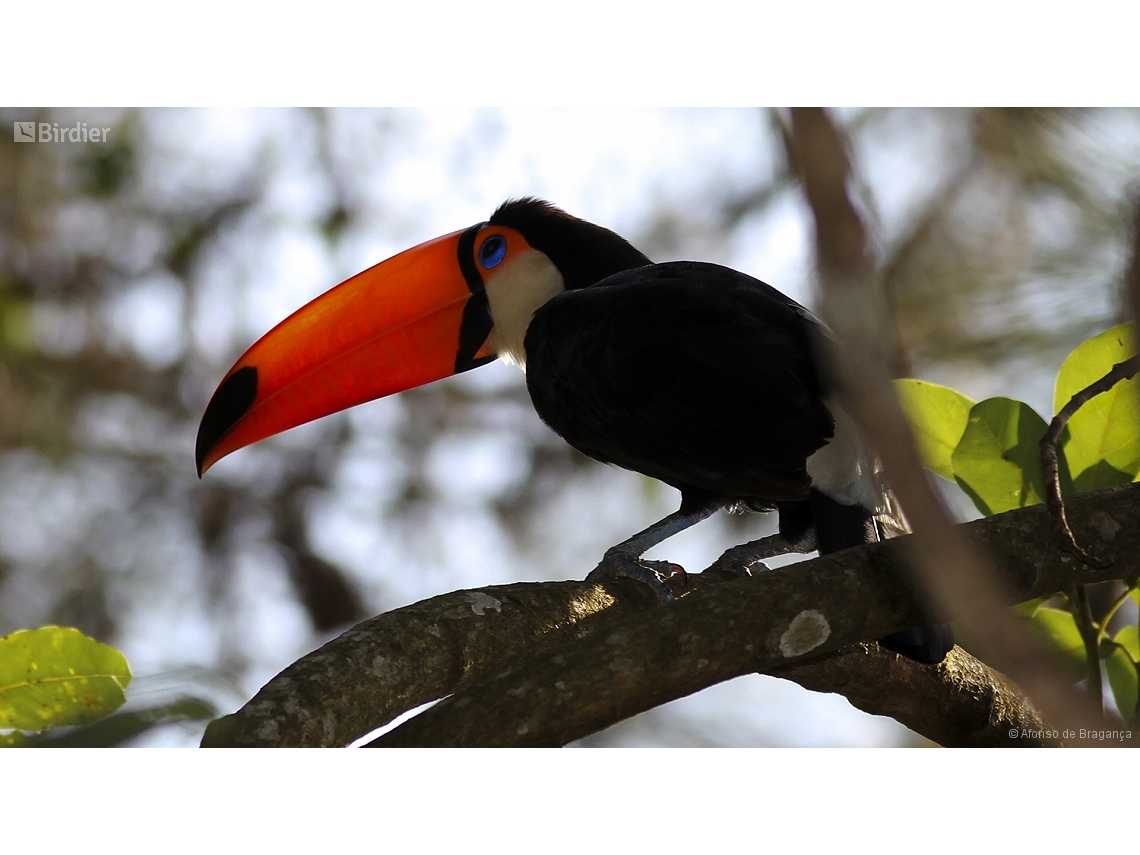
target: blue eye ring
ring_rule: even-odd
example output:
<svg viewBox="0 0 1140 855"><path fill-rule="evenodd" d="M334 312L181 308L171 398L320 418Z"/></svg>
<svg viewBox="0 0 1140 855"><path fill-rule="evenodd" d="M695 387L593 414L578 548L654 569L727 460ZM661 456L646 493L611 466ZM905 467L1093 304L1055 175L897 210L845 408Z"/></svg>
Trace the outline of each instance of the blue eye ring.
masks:
<svg viewBox="0 0 1140 855"><path fill-rule="evenodd" d="M479 262L484 269L492 269L502 262L507 252L507 242L502 235L494 234L484 239L480 246L478 253Z"/></svg>

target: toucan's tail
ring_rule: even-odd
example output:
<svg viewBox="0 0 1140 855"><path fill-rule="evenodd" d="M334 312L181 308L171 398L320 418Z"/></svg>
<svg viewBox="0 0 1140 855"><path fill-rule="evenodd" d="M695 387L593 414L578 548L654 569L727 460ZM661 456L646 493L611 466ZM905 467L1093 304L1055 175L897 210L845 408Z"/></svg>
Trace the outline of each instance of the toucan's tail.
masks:
<svg viewBox="0 0 1140 855"><path fill-rule="evenodd" d="M906 523L888 494L886 511L872 511L858 504L850 505L841 504L815 489L811 489L810 502L819 553L823 555L866 543L876 542L907 531ZM942 661L954 644L953 633L948 624L913 627L884 637L879 642L884 646L921 663L934 664Z"/></svg>

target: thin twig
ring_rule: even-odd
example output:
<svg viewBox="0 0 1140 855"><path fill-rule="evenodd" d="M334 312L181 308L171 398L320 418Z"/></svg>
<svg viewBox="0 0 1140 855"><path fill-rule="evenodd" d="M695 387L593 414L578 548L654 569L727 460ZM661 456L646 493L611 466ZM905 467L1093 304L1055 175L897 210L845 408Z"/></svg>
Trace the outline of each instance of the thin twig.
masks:
<svg viewBox="0 0 1140 855"><path fill-rule="evenodd" d="M1075 394L1065 406L1056 414L1039 444L1041 459L1046 485L1046 503L1052 521L1054 533L1062 549L1079 560L1091 566L1104 567L1102 560L1092 556L1077 544L1068 522L1061 488L1057 448L1062 433L1069 420L1082 406L1094 397L1108 391L1121 381L1131 379L1140 371L1140 354L1115 365L1101 378Z"/></svg>

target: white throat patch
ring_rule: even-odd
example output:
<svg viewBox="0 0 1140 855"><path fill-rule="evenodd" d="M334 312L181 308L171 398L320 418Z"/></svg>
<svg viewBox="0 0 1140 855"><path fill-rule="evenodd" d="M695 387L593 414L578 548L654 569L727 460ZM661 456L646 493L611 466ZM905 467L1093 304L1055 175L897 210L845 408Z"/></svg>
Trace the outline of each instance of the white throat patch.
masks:
<svg viewBox="0 0 1140 855"><path fill-rule="evenodd" d="M537 309L565 289L562 275L544 253L529 248L484 279L493 326L490 336L490 343L500 358L517 365L525 371L526 356L524 346L525 333Z"/></svg>

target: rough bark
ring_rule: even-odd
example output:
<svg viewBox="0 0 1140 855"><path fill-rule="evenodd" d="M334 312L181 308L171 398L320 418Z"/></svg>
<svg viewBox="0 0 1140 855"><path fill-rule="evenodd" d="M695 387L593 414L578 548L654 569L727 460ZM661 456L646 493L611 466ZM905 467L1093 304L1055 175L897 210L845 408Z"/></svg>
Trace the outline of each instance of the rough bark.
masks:
<svg viewBox="0 0 1140 855"><path fill-rule="evenodd" d="M818 691L839 691L865 711L893 716L934 741L952 745L1027 744L1009 738L1009 730L1041 731L1042 719L1000 676L958 649L942 667L921 667L872 646L849 647L910 625L920 616L898 579L911 539L902 537L730 582L694 577L690 589L673 604L661 606L636 583L591 584L576 582L510 585L444 595L368 620L283 671L240 711L211 724L202 745L344 745L423 703L449 694L453 696L393 730L379 741L394 745L560 745L656 705L751 671L777 674ZM1083 565L1059 550L1049 535L1051 523L1042 505L963 525L961 531L1000 568L1012 603L1072 586L1140 573L1140 484L1076 496L1069 506L1075 533L1113 563L1103 570Z"/></svg>
<svg viewBox="0 0 1140 855"><path fill-rule="evenodd" d="M344 746L410 710L501 672L506 666L599 629L614 627L632 614L655 606L656 597L647 587L634 584L614 585L610 591L586 582L518 583L449 593L368 619L286 668L239 711L210 723L202 742L203 747L278 746L313 747Z"/></svg>

